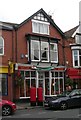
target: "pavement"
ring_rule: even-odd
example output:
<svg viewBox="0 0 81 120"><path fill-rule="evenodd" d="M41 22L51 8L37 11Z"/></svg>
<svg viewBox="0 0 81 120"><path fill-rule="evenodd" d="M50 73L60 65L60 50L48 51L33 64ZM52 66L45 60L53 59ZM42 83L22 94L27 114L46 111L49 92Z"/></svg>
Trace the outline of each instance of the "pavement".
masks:
<svg viewBox="0 0 81 120"><path fill-rule="evenodd" d="M30 103L15 103L17 108L17 110L29 109L33 109L37 107L44 107L42 106L35 105L33 106L32 107Z"/></svg>

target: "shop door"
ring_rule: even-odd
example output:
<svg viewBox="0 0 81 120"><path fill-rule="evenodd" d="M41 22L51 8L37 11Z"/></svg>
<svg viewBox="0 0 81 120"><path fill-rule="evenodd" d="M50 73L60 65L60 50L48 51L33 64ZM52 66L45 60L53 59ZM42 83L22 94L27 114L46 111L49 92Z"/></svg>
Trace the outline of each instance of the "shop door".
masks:
<svg viewBox="0 0 81 120"><path fill-rule="evenodd" d="M49 71L45 72L47 71L41 71L43 72L38 72L38 87L42 87L43 89L43 95L45 96L46 95L50 95L50 82L49 75Z"/></svg>
<svg viewBox="0 0 81 120"><path fill-rule="evenodd" d="M44 85L44 79L43 81L44 77L44 73L42 72L38 72L38 87L42 87L43 89Z"/></svg>

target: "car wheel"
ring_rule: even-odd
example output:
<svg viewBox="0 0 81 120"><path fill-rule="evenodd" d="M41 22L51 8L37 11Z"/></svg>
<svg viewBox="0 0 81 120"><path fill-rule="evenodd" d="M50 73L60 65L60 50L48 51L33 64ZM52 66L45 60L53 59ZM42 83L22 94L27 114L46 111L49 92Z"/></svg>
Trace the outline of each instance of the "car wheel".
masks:
<svg viewBox="0 0 81 120"><path fill-rule="evenodd" d="M66 110L67 108L67 103L65 102L61 102L60 105L60 109L62 110Z"/></svg>
<svg viewBox="0 0 81 120"><path fill-rule="evenodd" d="M3 116L7 116L11 114L12 112L11 107L7 105L5 106L3 106L2 109L2 114Z"/></svg>

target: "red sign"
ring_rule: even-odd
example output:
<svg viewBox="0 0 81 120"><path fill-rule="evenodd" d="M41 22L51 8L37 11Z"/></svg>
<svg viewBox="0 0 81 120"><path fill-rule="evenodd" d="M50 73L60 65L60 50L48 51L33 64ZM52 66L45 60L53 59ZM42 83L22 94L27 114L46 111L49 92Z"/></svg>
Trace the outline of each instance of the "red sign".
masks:
<svg viewBox="0 0 81 120"><path fill-rule="evenodd" d="M25 70L32 69L32 67L30 66L18 66L18 70Z"/></svg>

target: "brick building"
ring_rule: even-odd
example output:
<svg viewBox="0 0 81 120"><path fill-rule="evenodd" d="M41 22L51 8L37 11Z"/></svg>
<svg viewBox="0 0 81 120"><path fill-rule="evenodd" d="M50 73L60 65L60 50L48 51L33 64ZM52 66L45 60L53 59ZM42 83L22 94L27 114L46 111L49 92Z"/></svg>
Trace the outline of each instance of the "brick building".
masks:
<svg viewBox="0 0 81 120"><path fill-rule="evenodd" d="M59 94L65 90L65 80L66 76L64 76L69 74L69 69L73 68L73 65L71 48L73 48L69 45L74 42L74 38L71 38L71 35L67 40L66 35L68 33L70 34L69 30L68 32L64 34L47 13L42 9L41 9L35 13L27 19L20 24L16 24L3 22L0 25L1 34L0 37L0 86L3 86L0 90L4 99L11 99L9 100L17 99L21 99L30 98L30 90L31 86L35 86L37 89L39 86L43 87L44 96L52 96L56 94ZM67 65L68 62L68 67Z"/></svg>

